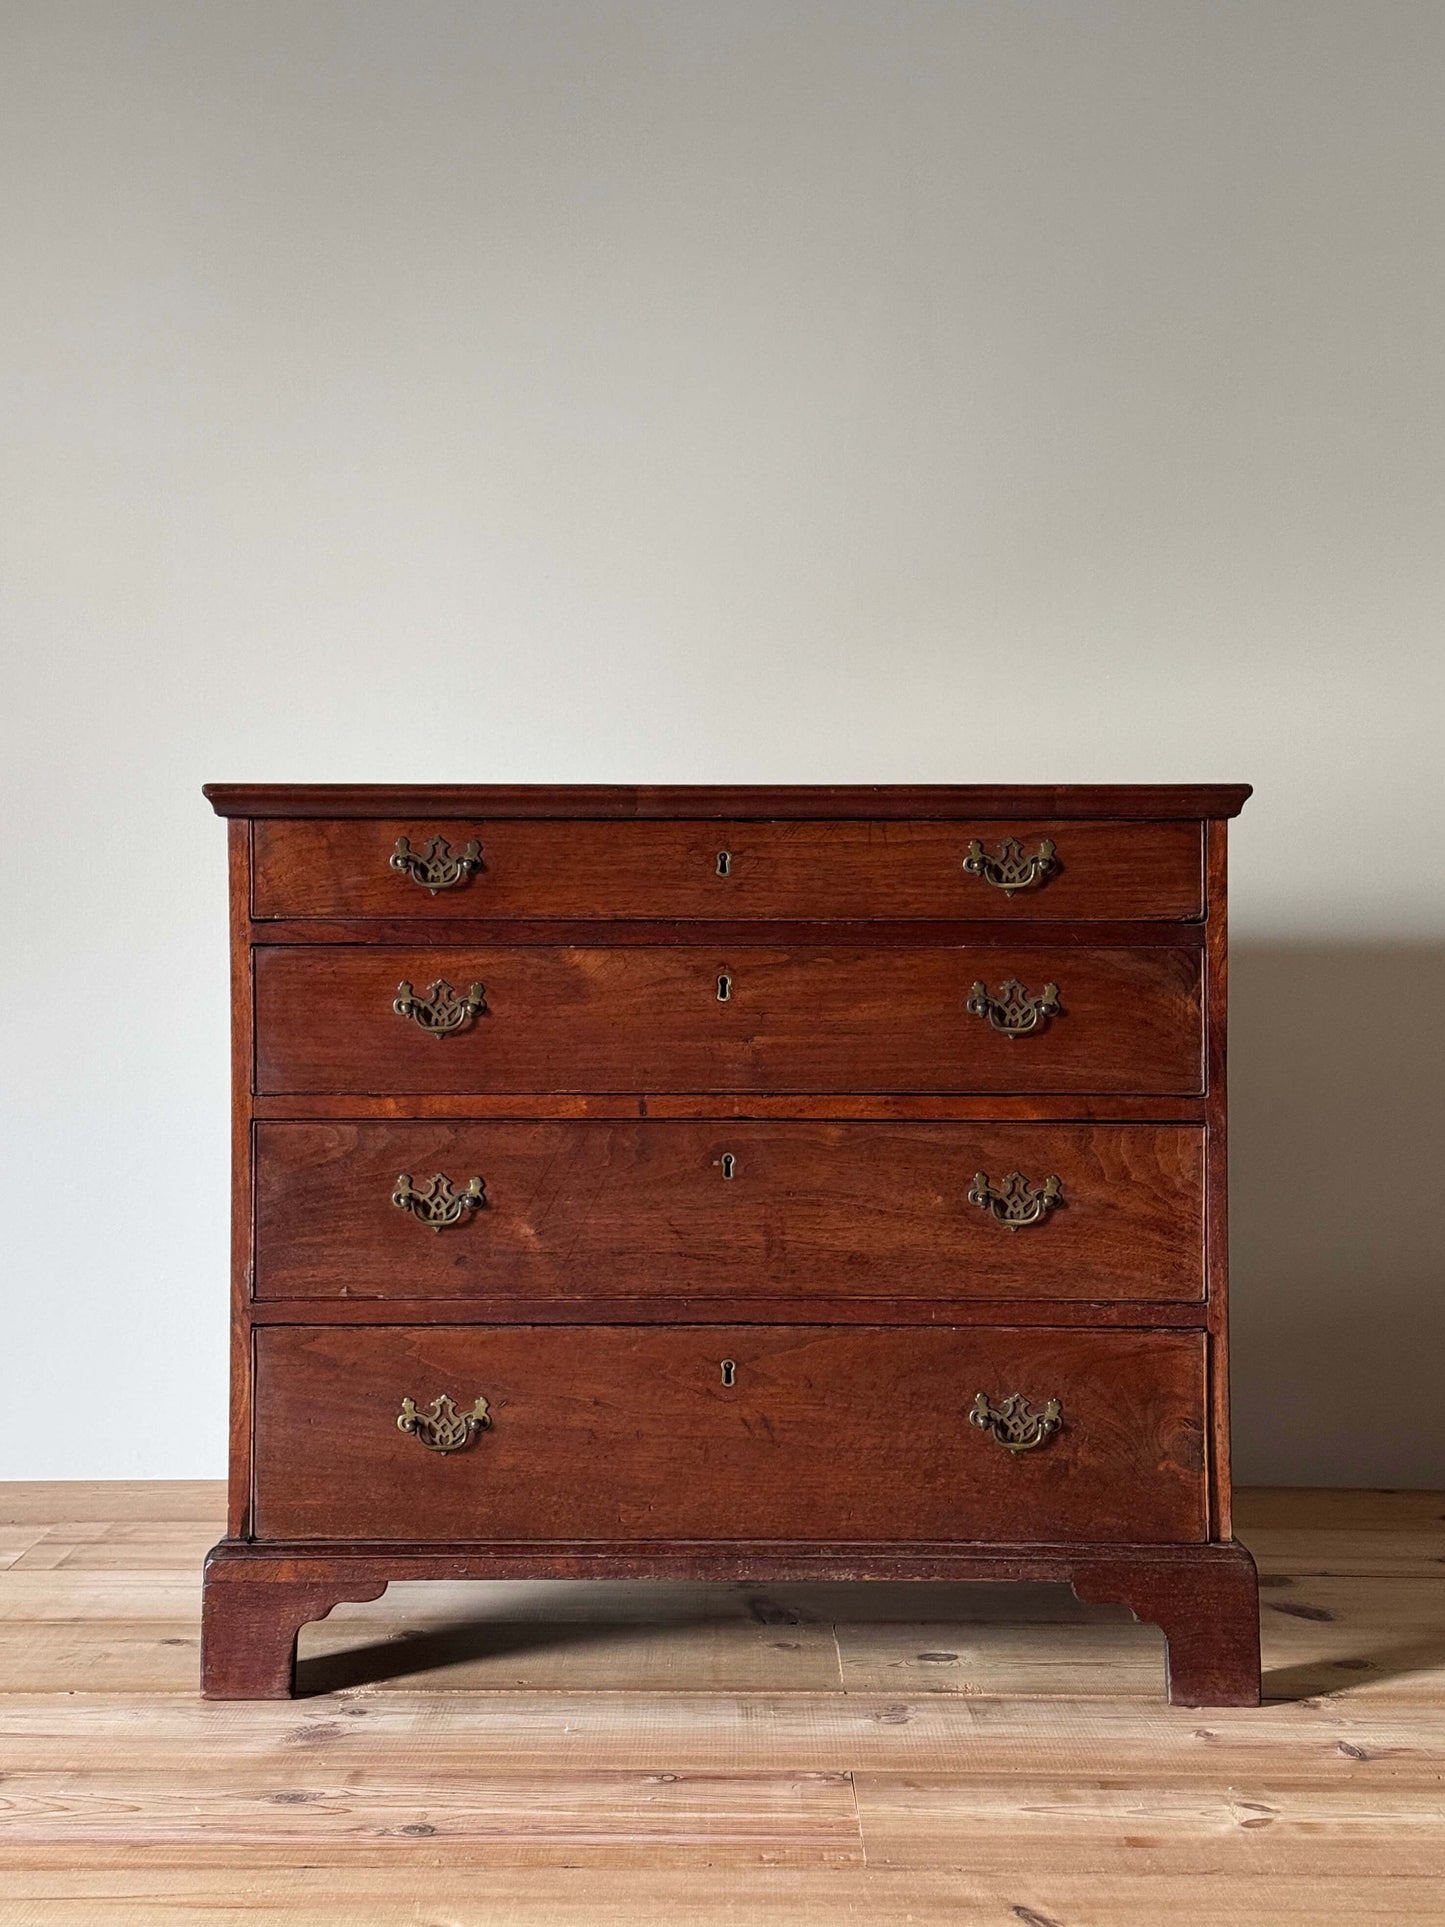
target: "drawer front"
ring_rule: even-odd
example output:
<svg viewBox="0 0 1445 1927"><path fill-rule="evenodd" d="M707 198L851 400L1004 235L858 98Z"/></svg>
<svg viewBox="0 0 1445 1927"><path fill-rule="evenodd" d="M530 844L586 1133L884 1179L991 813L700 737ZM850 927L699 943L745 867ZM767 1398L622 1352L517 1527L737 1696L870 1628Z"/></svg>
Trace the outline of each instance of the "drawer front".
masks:
<svg viewBox="0 0 1445 1927"><path fill-rule="evenodd" d="M1202 915L1202 836L1198 822L562 821L262 820L254 824L254 910L257 917L500 918L1051 918L1192 919Z"/></svg>
<svg viewBox="0 0 1445 1927"><path fill-rule="evenodd" d="M258 1536L279 1540L474 1541L737 1539L832 1541L976 1540L985 1542L1196 1541L1205 1537L1204 1338L1196 1333L727 1326L723 1327L267 1328L256 1333L255 1506ZM1019 1394L1018 1438L1058 1400L1058 1427L1030 1449L1010 1450L993 1433L1008 1430L1002 1401ZM431 1449L433 1402L444 1396L463 1415L485 1398L489 1428L472 1434L443 1407L437 1416L458 1450ZM980 1393L991 1408L990 1430L969 1420ZM417 1410L411 1433L397 1426L408 1398Z"/></svg>
<svg viewBox="0 0 1445 1927"><path fill-rule="evenodd" d="M1198 1301L1203 1295L1202 1130L1184 1125L1020 1123L557 1121L553 1122L259 1123L256 1132L255 1290L260 1299L713 1296L796 1294L805 1318L809 1297Z"/></svg>
<svg viewBox="0 0 1445 1927"><path fill-rule="evenodd" d="M323 946L258 948L255 965L257 1089L262 1093L863 1092L1117 1092L1190 1095L1203 1089L1200 953L1181 949L914 948L910 949L613 948ZM1012 979L1034 1003L1008 1012L1002 988ZM1049 985L1057 988L1056 1014L1042 1014ZM411 987L402 1015L395 1008L403 982ZM983 1015L968 1008L979 983ZM1033 1028L1011 1037L998 1022ZM457 1020L445 1035L429 1027ZM467 1007L475 984L480 1011Z"/></svg>

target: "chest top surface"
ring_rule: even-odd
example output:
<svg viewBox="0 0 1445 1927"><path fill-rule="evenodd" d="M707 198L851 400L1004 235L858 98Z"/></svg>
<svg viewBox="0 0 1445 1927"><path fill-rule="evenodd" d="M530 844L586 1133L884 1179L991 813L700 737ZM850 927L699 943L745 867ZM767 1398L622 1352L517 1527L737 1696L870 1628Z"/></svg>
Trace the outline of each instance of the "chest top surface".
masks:
<svg viewBox="0 0 1445 1927"><path fill-rule="evenodd" d="M1011 785L1007 784L919 785L451 785L245 784L211 783L203 792L219 815L249 817L385 817L420 810L466 816L641 818L961 818L1009 816L1138 820L1226 818L1237 815L1252 791L1248 784Z"/></svg>

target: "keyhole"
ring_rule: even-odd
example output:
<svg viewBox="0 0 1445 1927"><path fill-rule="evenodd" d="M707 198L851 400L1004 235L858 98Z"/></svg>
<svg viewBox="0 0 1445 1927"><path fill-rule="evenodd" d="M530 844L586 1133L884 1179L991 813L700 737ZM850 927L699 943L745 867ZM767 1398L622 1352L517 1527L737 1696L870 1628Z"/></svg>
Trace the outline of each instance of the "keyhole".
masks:
<svg viewBox="0 0 1445 1927"><path fill-rule="evenodd" d="M727 973L720 973L717 982L717 1001L726 1002L730 1000L732 992L732 979Z"/></svg>
<svg viewBox="0 0 1445 1927"><path fill-rule="evenodd" d="M736 1161L734 1154L728 1153L723 1155L721 1160L722 1174L725 1180L730 1180L734 1178Z"/></svg>
<svg viewBox="0 0 1445 1927"><path fill-rule="evenodd" d="M721 1383L726 1387L734 1386L737 1367L735 1360L726 1359L720 1362Z"/></svg>
<svg viewBox="0 0 1445 1927"><path fill-rule="evenodd" d="M730 852L724 850L717 853L716 867L717 875L726 877L729 873L731 860Z"/></svg>

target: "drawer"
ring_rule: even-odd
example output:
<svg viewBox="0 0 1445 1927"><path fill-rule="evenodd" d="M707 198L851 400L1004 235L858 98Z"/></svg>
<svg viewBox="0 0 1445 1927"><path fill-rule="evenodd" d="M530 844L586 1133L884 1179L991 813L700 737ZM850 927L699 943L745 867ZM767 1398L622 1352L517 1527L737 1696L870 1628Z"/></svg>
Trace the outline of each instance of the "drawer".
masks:
<svg viewBox="0 0 1445 1927"><path fill-rule="evenodd" d="M263 1093L950 1092L1191 1094L1202 1090L1201 963L1194 949L984 947L805 949L687 946L611 948L337 946L258 948L255 962L256 1088ZM1002 988L1012 980L1023 987L1012 1014ZM1057 987L1055 1014L1041 1014L1049 985ZM402 983L412 986L401 1015L396 1008ZM1009 1036L999 1023L1032 1028Z"/></svg>
<svg viewBox="0 0 1445 1927"><path fill-rule="evenodd" d="M1193 919L1202 915L1202 834L1199 822L1017 821L392 821L262 820L253 825L253 907L256 917L489 918L784 918Z"/></svg>
<svg viewBox="0 0 1445 1927"><path fill-rule="evenodd" d="M255 1509L257 1535L268 1539L445 1542L716 1540L1075 1542L1201 1541L1205 1535L1204 1338L1197 1333L732 1326L714 1327L266 1328L256 1332ZM435 1400L469 1413L484 1398L489 1430L446 1427L460 1450L429 1449ZM1014 1410L1020 1451L999 1442L1014 1394L1027 1402ZM969 1418L980 1393L993 1411L987 1430ZM1058 1400L1057 1430L1028 1430ZM398 1429L406 1399L416 1407L415 1432Z"/></svg>
<svg viewBox="0 0 1445 1927"><path fill-rule="evenodd" d="M255 1137L255 1292L260 1299L684 1297L796 1294L804 1318L809 1297L1178 1301L1203 1297L1203 1131L1190 1125L788 1121L782 1122L259 1122Z"/></svg>

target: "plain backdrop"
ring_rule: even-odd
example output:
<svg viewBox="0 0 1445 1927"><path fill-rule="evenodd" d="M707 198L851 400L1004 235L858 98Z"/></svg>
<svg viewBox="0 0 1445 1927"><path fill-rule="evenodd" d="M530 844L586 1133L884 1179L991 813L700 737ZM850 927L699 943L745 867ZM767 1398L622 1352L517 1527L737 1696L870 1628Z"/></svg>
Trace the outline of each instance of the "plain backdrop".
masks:
<svg viewBox="0 0 1445 1927"><path fill-rule="evenodd" d="M223 830L198 795L202 780L742 782L1251 780L1258 788L1233 837L1236 1469L1247 1480L1444 1485L1445 787L1445 439L1445 7L1436 0L656 0L7 0L0 23L0 575L4 727L0 1475L41 1477L218 1475L224 1455L227 1077Z"/></svg>

